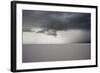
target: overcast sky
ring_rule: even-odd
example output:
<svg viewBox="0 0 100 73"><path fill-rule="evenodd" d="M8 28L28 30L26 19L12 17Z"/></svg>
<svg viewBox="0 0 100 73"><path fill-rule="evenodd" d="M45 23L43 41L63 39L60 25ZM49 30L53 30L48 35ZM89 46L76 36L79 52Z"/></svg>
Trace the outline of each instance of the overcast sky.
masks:
<svg viewBox="0 0 100 73"><path fill-rule="evenodd" d="M57 12L51 11L53 12L49 11L41 11L27 10L23 10L23 31L24 31L33 27L47 28L48 29L61 30L76 29L80 29L89 30L90 28L90 21L91 23L90 19L91 17L89 16L92 16L88 13L81 13L67 12Z"/></svg>
<svg viewBox="0 0 100 73"><path fill-rule="evenodd" d="M91 14L89 13L83 13L67 12L62 12L46 11L41 11L27 10L23 10L23 43L29 44L32 43L30 44L39 43L71 43L75 42L84 43L89 43L91 39L90 38L90 29L91 25L90 27L91 21ZM34 39L33 37L34 35Z"/></svg>

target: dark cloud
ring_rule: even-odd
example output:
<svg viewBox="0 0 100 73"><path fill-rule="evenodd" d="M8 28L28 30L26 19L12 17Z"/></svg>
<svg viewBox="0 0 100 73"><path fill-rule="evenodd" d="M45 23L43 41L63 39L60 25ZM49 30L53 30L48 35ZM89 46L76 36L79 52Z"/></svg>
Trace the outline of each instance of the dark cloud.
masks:
<svg viewBox="0 0 100 73"><path fill-rule="evenodd" d="M89 13L83 13L67 12L63 12L47 11L43 11L27 10L23 10L23 30L24 32L27 31L31 32L32 30L32 32L45 34L50 36L54 36L57 37L58 35L58 31L64 32L68 32L66 31L70 29L74 31L76 30L74 29L77 29L85 33L81 34L77 35L81 37L76 40L78 40L77 43L79 40L79 43L84 43L82 42L89 43L90 43L90 39L91 41L90 37L91 33L90 35L91 20L91 14ZM70 35L72 34L73 35L75 34L70 32L69 36ZM68 33L63 34L66 36L67 34Z"/></svg>
<svg viewBox="0 0 100 73"><path fill-rule="evenodd" d="M91 20L90 22L91 14L89 13L82 13L68 12L60 12L46 11L41 11L27 10L23 10L23 31L28 31L29 29L33 27L37 27L49 29L58 30L58 31L61 30L76 29L89 30L90 28L90 26L91 22L90 24Z"/></svg>

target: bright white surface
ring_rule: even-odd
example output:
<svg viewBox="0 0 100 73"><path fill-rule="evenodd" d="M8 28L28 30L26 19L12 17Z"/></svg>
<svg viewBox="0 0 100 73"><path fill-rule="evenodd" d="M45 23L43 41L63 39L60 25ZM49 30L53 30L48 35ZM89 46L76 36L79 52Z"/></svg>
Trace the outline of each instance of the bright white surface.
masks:
<svg viewBox="0 0 100 73"><path fill-rule="evenodd" d="M0 34L1 32L0 39L0 45L1 43L0 48L0 59L1 57L0 62L0 73L11 73L10 70L10 1L12 0L1 0L0 3L0 10L1 8L0 13L0 20L1 18L0 24L1 22L0 29ZM99 66L98 68L87 68L75 69L71 69L57 70L42 71L34 72L35 73L99 73L100 71L100 64L99 62ZM89 5L87 4L92 5L99 5L99 8L100 6L100 0L62 0L64 1L60 0L34 0L32 1L50 2L66 3L79 4L84 4ZM99 50L98 48L98 53L99 51L98 55L100 56L100 49ZM20 72L23 73L34 73L32 72ZM99 57L98 56L99 60L98 58L99 61L100 62L100 57ZM99 33L98 37L100 37L100 33ZM100 43L100 38L99 39L98 38L99 42ZM100 12L100 8L99 9L99 14ZM99 23L100 25L100 21L99 21L98 25ZM99 24L99 27L97 28L100 28L100 26ZM100 29L98 29L99 31L100 31ZM99 45L99 49L100 47L100 45ZM98 15L99 16L100 16L100 14ZM98 21L99 19L100 20L100 17L99 18Z"/></svg>
<svg viewBox="0 0 100 73"><path fill-rule="evenodd" d="M87 36L87 38L91 37L89 35L90 32L89 31L77 30L69 30L67 31L59 31L57 32L57 36L54 36L46 34L33 32L23 32L23 44L65 44L76 43L81 41L85 41L84 40Z"/></svg>
<svg viewBox="0 0 100 73"><path fill-rule="evenodd" d="M17 70L24 69L29 69L34 68L32 69L43 68L47 68L56 67L60 67L67 66L65 67L76 66L91 65L95 65L95 41L94 43L95 39L95 11L97 11L93 8L89 8L75 7L66 7L62 6L62 7L57 6L53 6L37 5L21 4L17 4ZM26 10L24 9L29 10L39 10L48 11L46 10L51 11L55 11L70 12L78 12L87 13L91 13L91 33L92 31L91 36L92 36L91 43L92 44L91 47L92 47L91 52L91 60L86 60L78 61L80 60L74 61L63 61L63 62L61 61L57 62L59 61L55 62L49 62L48 64L48 62L32 63L22 63L22 11L23 9ZM58 40L59 39L55 39L51 37L47 37L47 38L43 36L44 35L40 35L44 37L43 38L47 39L49 42L47 43L50 43L51 41L50 42L49 39L53 39L52 41L54 40L58 41L59 43L59 41L63 43L65 42L61 40L63 39L58 38L60 39ZM51 42L53 43L55 43L55 42ZM81 33L83 33L82 31ZM75 31L74 32L75 34Z"/></svg>

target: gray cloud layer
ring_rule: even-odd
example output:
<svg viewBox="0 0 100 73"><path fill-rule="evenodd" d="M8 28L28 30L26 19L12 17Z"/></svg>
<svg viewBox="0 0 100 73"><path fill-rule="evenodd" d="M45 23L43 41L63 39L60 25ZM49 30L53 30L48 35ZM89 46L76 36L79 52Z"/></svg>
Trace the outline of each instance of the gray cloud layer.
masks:
<svg viewBox="0 0 100 73"><path fill-rule="evenodd" d="M57 12L45 11L41 11L27 10L23 10L23 31L27 31L31 28L33 27L37 27L49 29L59 30L57 31L62 30L75 29L90 30L90 26L91 22L90 24L91 20L90 22L91 15L88 13L82 13L68 12Z"/></svg>

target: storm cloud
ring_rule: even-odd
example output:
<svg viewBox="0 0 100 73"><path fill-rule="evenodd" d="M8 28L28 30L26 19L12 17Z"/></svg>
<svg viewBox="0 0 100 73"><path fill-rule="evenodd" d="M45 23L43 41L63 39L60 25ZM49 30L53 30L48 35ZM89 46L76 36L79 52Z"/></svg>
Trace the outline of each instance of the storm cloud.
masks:
<svg viewBox="0 0 100 73"><path fill-rule="evenodd" d="M50 29L59 30L57 31L61 30L76 29L81 29L85 30L83 29L88 30L90 29L90 26L91 22L90 24L91 20L90 22L91 14L89 13L82 13L68 12L61 12L47 11L39 11L27 10L23 10L23 31L27 31L33 27Z"/></svg>
<svg viewBox="0 0 100 73"><path fill-rule="evenodd" d="M81 43L82 42L86 43L90 43L91 37L90 39L91 31L91 14L89 13L85 13L69 12L62 12L50 11L28 10L23 10L22 13L24 15L22 15L23 33L23 37L25 42L28 43L28 40L30 44L31 43L34 43L35 38L33 41L33 33L35 37L39 39L41 35L42 36L44 36L40 39L46 39L47 37L46 43L47 43L48 37L49 36L53 36L53 38L50 37L50 39L56 39L56 42L57 44L57 40L61 39L59 43L61 43L62 40L62 43L77 42ZM36 43L38 43L42 40L39 40L40 41ZM55 43L55 41L53 42L52 43ZM51 42L51 41L49 42L50 44ZM41 42L44 43L45 43L45 42ZM29 39L27 40L25 39ZM29 40L30 39L30 42Z"/></svg>

